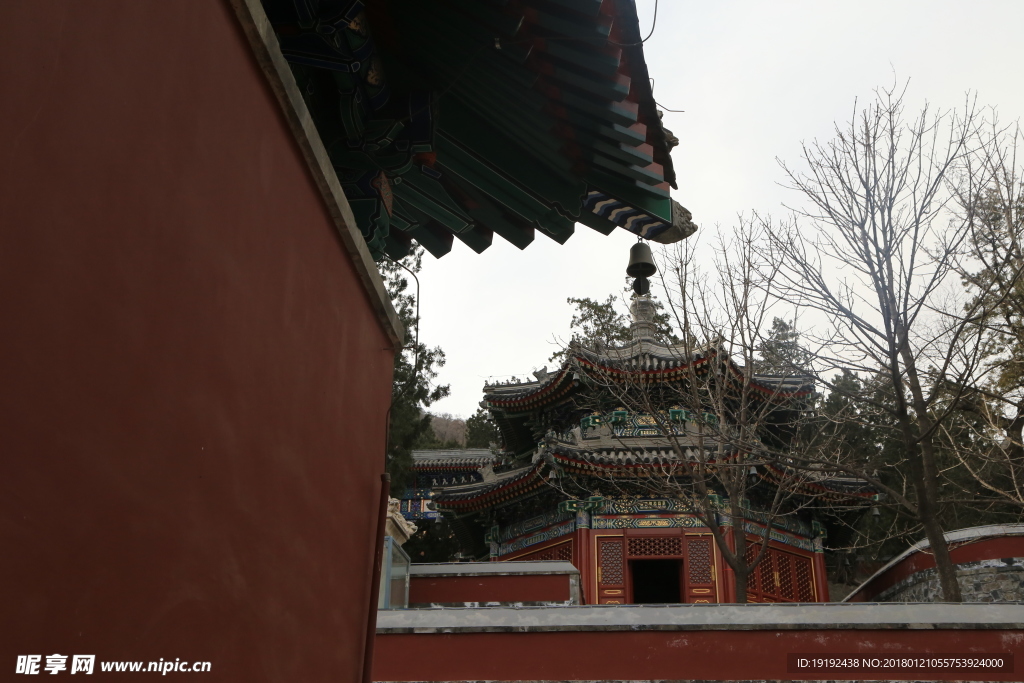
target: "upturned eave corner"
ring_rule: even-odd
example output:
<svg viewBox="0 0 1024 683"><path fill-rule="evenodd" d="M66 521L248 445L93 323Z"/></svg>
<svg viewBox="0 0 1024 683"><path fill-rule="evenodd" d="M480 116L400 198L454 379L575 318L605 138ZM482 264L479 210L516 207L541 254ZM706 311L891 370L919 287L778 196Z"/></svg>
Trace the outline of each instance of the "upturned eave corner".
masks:
<svg viewBox="0 0 1024 683"><path fill-rule="evenodd" d="M396 351L405 344L406 332L393 306L382 278L358 228L355 218L289 66L281 51L276 37L259 0L228 0L241 26L255 57L273 92L322 196L335 227L359 277L379 321Z"/></svg>

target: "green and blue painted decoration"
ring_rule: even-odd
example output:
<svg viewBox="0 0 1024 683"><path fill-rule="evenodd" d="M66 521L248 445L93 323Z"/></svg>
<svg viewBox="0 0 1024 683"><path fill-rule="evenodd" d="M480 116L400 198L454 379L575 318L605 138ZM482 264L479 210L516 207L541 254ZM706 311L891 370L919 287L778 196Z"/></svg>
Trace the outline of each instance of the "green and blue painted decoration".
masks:
<svg viewBox="0 0 1024 683"><path fill-rule="evenodd" d="M495 234L524 249L538 232L563 244L578 222L606 234L619 227L656 241L675 242L695 231L689 212L668 197L676 179L669 152L677 141L663 126L651 91L633 3L626 0L387 0L263 0L265 9L347 197L357 223L375 258L404 256L414 240L438 257L448 252L456 238L478 253L489 247Z"/></svg>

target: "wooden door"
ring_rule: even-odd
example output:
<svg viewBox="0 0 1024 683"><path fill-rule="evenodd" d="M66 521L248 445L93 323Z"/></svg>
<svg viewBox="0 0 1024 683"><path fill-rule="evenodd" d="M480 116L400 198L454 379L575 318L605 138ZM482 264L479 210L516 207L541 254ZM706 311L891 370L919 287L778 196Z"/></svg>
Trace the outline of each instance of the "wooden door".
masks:
<svg viewBox="0 0 1024 683"><path fill-rule="evenodd" d="M714 538L709 534L692 535L688 534L686 538L686 576L684 601L690 603L711 603L718 602L716 590L716 579L714 567Z"/></svg>
<svg viewBox="0 0 1024 683"><path fill-rule="evenodd" d="M748 578L747 602L816 602L817 593L815 589L811 557L774 548L768 547L764 557ZM757 549L748 545L748 562L754 557ZM758 539L750 539L747 543L758 543Z"/></svg>
<svg viewBox="0 0 1024 683"><path fill-rule="evenodd" d="M615 537L597 537L597 564L598 604L625 604L627 599L626 594L626 583L627 577L624 547L624 539L620 536Z"/></svg>

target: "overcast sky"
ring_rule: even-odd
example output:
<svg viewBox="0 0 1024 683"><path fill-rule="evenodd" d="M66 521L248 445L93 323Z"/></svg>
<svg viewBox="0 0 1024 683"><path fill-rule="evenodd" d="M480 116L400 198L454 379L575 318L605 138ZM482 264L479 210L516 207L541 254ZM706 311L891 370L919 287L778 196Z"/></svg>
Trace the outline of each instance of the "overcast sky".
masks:
<svg viewBox="0 0 1024 683"><path fill-rule="evenodd" d="M785 213L782 205L799 199L778 184L782 179L776 157L798 163L800 141L831 138L834 123L849 120L856 98L867 101L876 87L910 79L906 108L913 113L925 103L947 109L963 105L966 91L976 91L980 104L996 106L1004 123L1024 117L1024 0L958 0L731 1L660 0L655 32L644 48L657 102L685 113L665 112L665 124L681 141L673 153L679 188L672 196L692 212L703 242L732 225L738 212ZM636 238L622 229L606 237L580 224L564 246L538 234L523 252L496 236L493 245L479 256L456 240L452 251L441 259L425 255L421 281L421 341L444 350L448 359L436 381L451 385L451 396L431 406L430 412L469 416L477 409L485 380L527 375L546 364L560 341L568 339L572 309L566 297L604 298L622 289L629 248ZM650 31L655 0L637 0L642 32Z"/></svg>

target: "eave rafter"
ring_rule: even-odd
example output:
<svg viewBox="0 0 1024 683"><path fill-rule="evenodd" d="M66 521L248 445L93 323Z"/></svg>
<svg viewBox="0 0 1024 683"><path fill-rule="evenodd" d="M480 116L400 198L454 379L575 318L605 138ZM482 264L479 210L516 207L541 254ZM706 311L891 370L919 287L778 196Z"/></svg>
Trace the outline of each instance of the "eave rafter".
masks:
<svg viewBox="0 0 1024 683"><path fill-rule="evenodd" d="M599 480L641 481L655 477L685 477L698 465L712 468L739 461L741 453L719 454L708 453L702 459L688 449L681 458L671 447L644 448L624 446L596 451L576 445L554 441L540 447L534 462L507 473L504 480L445 487L437 490L434 502L437 509L460 514L498 507L533 494L553 472L586 477L595 477ZM862 481L845 478L826 477L814 478L812 474L787 471L772 463L761 463L758 469L760 477L775 487L784 481L789 490L807 500L823 501L835 505L862 506L878 500L878 493Z"/></svg>
<svg viewBox="0 0 1024 683"><path fill-rule="evenodd" d="M576 353L550 378L538 383L528 383L516 394L517 384L484 386L485 400L488 407L511 415L528 412L561 401L580 386L580 372L601 382L610 381L622 384L643 384L684 382L692 376L705 377L717 360L740 385L745 381L743 371L728 359L720 360L716 351L710 351L704 355L685 361L681 355L669 355L654 362L638 356L613 363L595 354ZM748 386L764 399L775 402L785 402L808 397L813 393L809 382L795 390L788 391L773 387L755 377Z"/></svg>
<svg viewBox="0 0 1024 683"><path fill-rule="evenodd" d="M676 179L669 152L676 139L663 129L651 92L633 3L626 0L516 0L505 3L476 0L391 0L369 3L358 0L262 0L369 246L376 255L403 256L414 240L438 257L449 251L455 238L479 252L491 245L494 233L523 249L538 231L561 243L571 236L577 221L605 234L619 226L653 240L672 242L695 231L688 212L668 197Z"/></svg>

